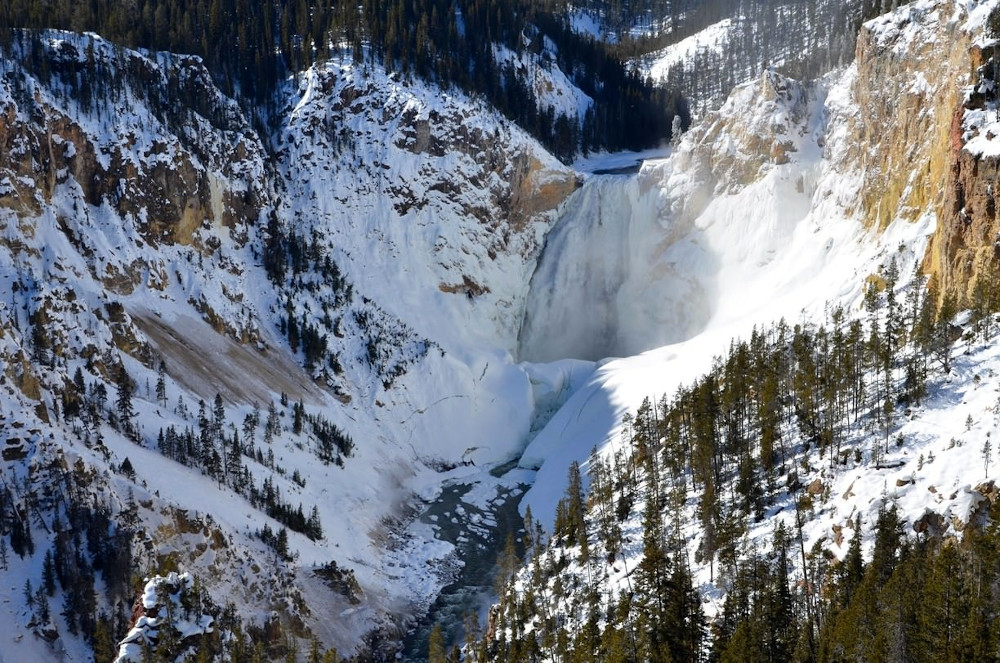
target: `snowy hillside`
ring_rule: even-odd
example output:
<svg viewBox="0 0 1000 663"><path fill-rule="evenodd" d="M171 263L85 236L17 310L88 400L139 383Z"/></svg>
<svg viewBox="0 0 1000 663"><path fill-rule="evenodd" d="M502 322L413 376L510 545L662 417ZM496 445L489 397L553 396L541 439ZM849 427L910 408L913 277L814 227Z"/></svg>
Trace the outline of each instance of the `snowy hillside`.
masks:
<svg viewBox="0 0 1000 663"><path fill-rule="evenodd" d="M958 328L923 321L914 302L908 326L935 335L903 346L882 313L903 301L947 303L974 253L980 294L991 307L992 181L976 159L992 158L987 120L995 105L984 73L973 90L968 71L985 72L993 55L982 28L993 3L921 1L864 27L860 62L809 84L763 69L668 151L630 171L637 155L598 155L569 169L483 100L345 55L347 46L278 84L270 126L218 89L200 58L119 48L94 35L19 32L0 49L0 331L0 603L0 651L22 660L136 659L145 642L171 661L201 652L218 660L249 658L257 645L272 659L336 648L342 655L423 658L438 620L450 645L492 596L494 572L513 573L513 552L499 553L528 507L550 534L574 522L576 541L557 540L547 554L564 589L596 569L605 610L628 589L646 553L642 531L648 481L615 504L626 543L592 565L569 558L583 554L577 516L558 512L574 461L586 472L627 459L645 430L634 422L693 386L730 385L732 374L707 380L736 339L795 338L803 345L856 324L909 350L934 341L934 365L949 359L951 372L930 372L917 406L908 363L873 365L855 377L873 395L863 416L836 430L838 454L827 449L827 420L799 408L801 383L780 403L782 460L720 462L718 488L748 502L702 517L705 479L692 466L675 477L677 535L707 615L720 615L728 586L711 527L759 509L740 541L763 549L781 521L790 528L799 490L814 491L799 542L841 560L847 553L844 533L861 515L866 555L883 506L894 502L904 524L954 534L982 512L990 456L981 452L996 428L992 374L1000 370L982 312L967 314L968 334L946 355ZM539 123L561 115L593 124L601 85L585 94L557 64L567 53L537 32L526 32L538 53L490 50L543 110ZM539 605L562 605L564 627L577 625L582 593L557 591L554 577ZM933 195L957 158L965 180ZM983 103L952 129L952 117L977 93ZM944 285L922 299L922 267ZM904 393L910 402L878 401L879 389ZM741 393L763 400L764 375ZM567 129L573 152L589 139ZM525 636L494 622L488 632ZM774 356L793 351L775 339Z"/></svg>
<svg viewBox="0 0 1000 663"><path fill-rule="evenodd" d="M763 0L749 0L744 2L696 4L674 21L663 20L660 33L653 31L637 42L642 54L634 59L648 76L683 92L692 101L692 113L699 118L725 101L732 87L752 79L768 68L799 78L813 78L849 63L853 56L855 39L863 17L869 18L879 13L878 5L864 0L790 2Z"/></svg>
<svg viewBox="0 0 1000 663"><path fill-rule="evenodd" d="M975 129L947 145L932 143L947 126L955 137L971 60L988 92L993 40L983 34L993 2L940 3L927 0L866 24L862 61L808 86L770 72L736 89L721 109L705 117L667 160L645 163L637 176L593 178L574 196L617 197L594 218L579 220L611 255L594 256L585 243L565 251L550 279L568 284L567 274L603 276L614 288L586 287L596 300L572 299L585 321L569 323L553 296L528 312L553 318L547 334L527 335L527 354L549 352L552 329L592 324L598 328L587 336L614 345L618 326L643 339L629 351L642 354L603 362L527 447L520 464L539 471L522 504L552 537L547 548L529 531L530 563L514 576L489 618L495 630L478 644L480 654L507 661L535 647L543 661L599 648L602 656L630 655L661 660L653 631L673 628L672 655L698 660L697 647L723 647L755 659L732 620L746 619L753 603L734 589L757 564L783 563L783 581L802 616L802 639L847 637L820 630L818 587L839 573L854 536L863 558L877 565L888 517L894 519L898 547L907 535L938 542L979 530L996 502L991 473L996 406L993 290L982 282L965 302L974 309L953 321L955 294L939 291L936 275L924 305L924 269L935 259L929 247L960 218L984 214L969 196L964 210L925 196L921 153L946 164L988 158ZM816 339L819 357L833 357L849 330L871 329L870 345L887 333L902 348L881 368L871 363L853 398L886 399L841 431L836 408L811 418L807 398L831 399L837 374L822 369L822 397L799 391L811 369L803 349ZM914 116L927 123L927 142L898 143L897 125L866 118L871 95L913 95ZM910 184L897 190L894 209L876 204L868 184L885 178L872 157L901 149L912 157L894 173ZM774 406L791 413L777 429L769 429L766 377L787 355L798 385ZM657 292L651 315L637 314L600 292L627 293L630 266L639 262L643 292ZM684 613L669 627L642 622L676 595ZM738 364L771 342L778 352L755 369ZM626 242L608 241L603 226L644 229ZM549 250L570 245L556 225L535 277L544 272ZM788 532L801 553L787 557L775 546ZM763 423L745 423L739 407L744 398ZM770 475L775 439L785 461ZM892 318L906 300L906 331ZM974 106L965 120L970 128L983 116ZM655 573L672 574L660 594ZM664 333L677 335L676 342L660 347ZM702 644L687 650L683 632ZM857 125L867 129L859 150ZM708 451L706 438L726 451ZM930 331L939 303L942 317ZM590 315L609 308L618 315Z"/></svg>
<svg viewBox="0 0 1000 663"><path fill-rule="evenodd" d="M77 508L59 499L38 504L39 467L76 467L95 476L95 508L114 519L109 531L137 555L131 568L141 576L187 570L200 580L217 613L235 601L241 611L225 628L273 626L351 653L376 628L389 650L456 572L455 547L415 517L450 482L482 484L470 497L486 519L499 494L517 493L523 476L492 477L488 470L515 457L533 423L536 394L551 408L580 367L536 372L513 364L520 315L535 259L555 208L577 185L577 178L507 120L456 92L445 99L430 85L397 81L380 70L333 63L308 71L288 91L287 114L273 146L263 145L237 106L215 88L199 60L118 49L96 37L51 33L11 45L40 55L2 61L2 278L9 284L2 310L3 431L6 436L4 518L22 518L38 548L19 548L2 563L39 586L50 536L80 536ZM30 623L79 661L87 647L77 628L16 585L4 588L6 647L37 660L47 645L20 636ZM130 587L110 583L98 548L76 565L87 583L104 576L110 589L86 606L64 576L46 599L82 611L85 634L97 627L123 637ZM118 76L119 84L83 95L78 86L97 74Z"/></svg>
<svg viewBox="0 0 1000 663"><path fill-rule="evenodd" d="M638 176L639 190L659 200L647 210L646 233L634 243L643 248L655 247L656 267L641 270L643 289L661 291L653 320L627 327L632 335L648 334L635 356L604 364L527 448L521 462L528 466L542 463L540 479L525 499L538 518L547 523L562 492L565 469L573 459L583 464L593 449L618 442L622 413L636 410L643 399L672 391L708 369L713 358L735 337L746 337L754 326L785 318L791 321L815 319L831 306L859 307L865 277L876 272L889 255L894 255L902 274L912 274L924 252L934 219L897 223L881 234L867 230L851 210L859 191L859 176L834 169L839 154L850 147L840 126L855 112L851 99L852 69L813 88L768 72L758 80L737 88L724 106L686 136L679 150L668 160L646 163ZM660 347L655 338L663 329L679 335L682 342ZM755 107L760 113L743 114L746 107Z"/></svg>

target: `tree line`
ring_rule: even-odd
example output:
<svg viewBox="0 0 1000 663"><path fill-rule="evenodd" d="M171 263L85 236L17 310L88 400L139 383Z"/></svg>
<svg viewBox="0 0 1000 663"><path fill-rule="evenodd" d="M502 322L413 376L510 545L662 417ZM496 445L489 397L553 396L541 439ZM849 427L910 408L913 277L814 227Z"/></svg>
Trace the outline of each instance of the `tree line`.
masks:
<svg viewBox="0 0 1000 663"><path fill-rule="evenodd" d="M274 119L278 110L279 87L288 76L326 59L347 57L361 66L375 64L406 78L415 77L480 95L566 160L582 149L640 149L669 139L674 114L688 121L686 101L677 94L655 86L623 62L606 43L572 31L566 9L540 0L363 0L359 2L344 0L277 0L265 4L251 0L137 0L129 6L112 0L95 0L80 3L57 0L45 4L24 0L11 0L0 7L0 45L12 42L17 28L92 31L124 46L200 55L223 91L241 100L257 119ZM538 97L514 64L503 64L496 54L497 47L531 55L540 62L547 43L558 45L553 57L574 83L595 100L592 114L584 118L556 113ZM91 94L96 83L88 81L80 94Z"/></svg>

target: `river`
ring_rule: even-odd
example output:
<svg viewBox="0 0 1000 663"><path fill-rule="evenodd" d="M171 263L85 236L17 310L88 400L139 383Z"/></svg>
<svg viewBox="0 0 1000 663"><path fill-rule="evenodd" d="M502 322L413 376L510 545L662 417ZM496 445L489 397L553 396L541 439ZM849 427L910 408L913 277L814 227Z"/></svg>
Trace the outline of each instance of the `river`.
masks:
<svg viewBox="0 0 1000 663"><path fill-rule="evenodd" d="M523 521L517 508L527 484L495 485L495 495L482 506L477 506L466 499L473 492L474 484L457 482L445 486L439 495L419 517L420 521L432 525L438 538L456 545L455 553L463 564L451 583L445 586L425 617L404 641L402 660L419 662L427 660L429 634L436 623L441 623L446 645L450 650L452 645L465 643L466 614L474 613L480 626L484 627L487 610L497 599L494 587L499 557L510 532L519 540L523 534ZM514 468L515 462L494 470L494 479Z"/></svg>

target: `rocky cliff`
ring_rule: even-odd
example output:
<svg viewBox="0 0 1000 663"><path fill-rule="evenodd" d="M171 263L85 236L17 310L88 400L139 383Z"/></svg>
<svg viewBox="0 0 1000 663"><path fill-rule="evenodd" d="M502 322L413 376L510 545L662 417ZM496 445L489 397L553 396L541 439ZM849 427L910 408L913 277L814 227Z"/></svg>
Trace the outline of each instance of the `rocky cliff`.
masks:
<svg viewBox="0 0 1000 663"><path fill-rule="evenodd" d="M848 162L863 169L861 211L870 227L884 228L896 217L915 219L928 214L936 217L937 225L924 260L924 271L938 281L940 296L953 295L960 303L971 304L979 282L995 281L997 226L993 195L998 158L988 147L990 128L984 120L986 110L996 108L993 75L994 41L985 35L984 23L992 4L969 2L916 2L864 25L857 46L857 78L853 86L861 110L849 128L856 147L846 155Z"/></svg>

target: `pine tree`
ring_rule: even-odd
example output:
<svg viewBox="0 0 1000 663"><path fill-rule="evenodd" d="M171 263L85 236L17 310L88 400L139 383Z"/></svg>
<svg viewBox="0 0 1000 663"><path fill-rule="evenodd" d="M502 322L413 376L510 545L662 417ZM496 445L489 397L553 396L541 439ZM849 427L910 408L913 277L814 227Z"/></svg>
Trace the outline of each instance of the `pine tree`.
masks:
<svg viewBox="0 0 1000 663"><path fill-rule="evenodd" d="M116 655L116 649L113 637L113 633L110 621L106 614L103 611L98 618L93 636L93 646L94 660L99 662L108 661L112 661Z"/></svg>
<svg viewBox="0 0 1000 663"><path fill-rule="evenodd" d="M566 492L567 545L579 545L581 549L581 561L586 562L589 556L589 548L586 533L586 526L583 490L579 464L574 460L568 470L568 480Z"/></svg>
<svg viewBox="0 0 1000 663"><path fill-rule="evenodd" d="M283 559L289 559L288 533L286 528L282 527L276 536L274 547L278 555Z"/></svg>
<svg viewBox="0 0 1000 663"><path fill-rule="evenodd" d="M157 380L155 389L157 402L158 402L165 408L167 404L166 385L165 379L166 373L166 366L165 362L161 360L158 365Z"/></svg>
<svg viewBox="0 0 1000 663"><path fill-rule="evenodd" d="M303 428L303 423L305 416L305 409L301 400L293 406L293 433L297 435L301 435Z"/></svg>
<svg viewBox="0 0 1000 663"><path fill-rule="evenodd" d="M439 622L435 624L430 633L428 641L428 663L447 663L446 648L442 625Z"/></svg>
<svg viewBox="0 0 1000 663"><path fill-rule="evenodd" d="M124 475L131 480L135 480L135 471L130 459L126 456L123 460L119 467L120 472Z"/></svg>
<svg viewBox="0 0 1000 663"><path fill-rule="evenodd" d="M211 433L215 441L222 440L222 432L225 426L226 417L225 416L225 409L221 394L216 393L213 403L213 415L211 423Z"/></svg>
<svg viewBox="0 0 1000 663"><path fill-rule="evenodd" d="M136 415L132 403L132 396L134 384L125 367L124 363L120 363L116 377L117 398L116 403L117 412L124 429L128 432L131 428L131 419Z"/></svg>
<svg viewBox="0 0 1000 663"><path fill-rule="evenodd" d="M985 478L988 478L989 466L992 450L992 448L989 431L987 433L981 449L981 455L984 461L984 472Z"/></svg>
<svg viewBox="0 0 1000 663"><path fill-rule="evenodd" d="M47 550L43 562L42 581L45 594L50 597L54 595L56 588L56 584L55 569L51 550Z"/></svg>
<svg viewBox="0 0 1000 663"><path fill-rule="evenodd" d="M842 606L846 607L850 601L854 591L862 580L864 569L861 547L862 532L860 514L856 518L852 538L846 555L840 567L839 582L841 593L839 597Z"/></svg>
<svg viewBox="0 0 1000 663"><path fill-rule="evenodd" d="M932 570L920 601L919 618L922 650L930 655L930 659L941 661L958 661L958 647L961 631L966 622L966 613L969 603L969 597L964 590L962 580L961 563L956 545L944 545L933 561Z"/></svg>

